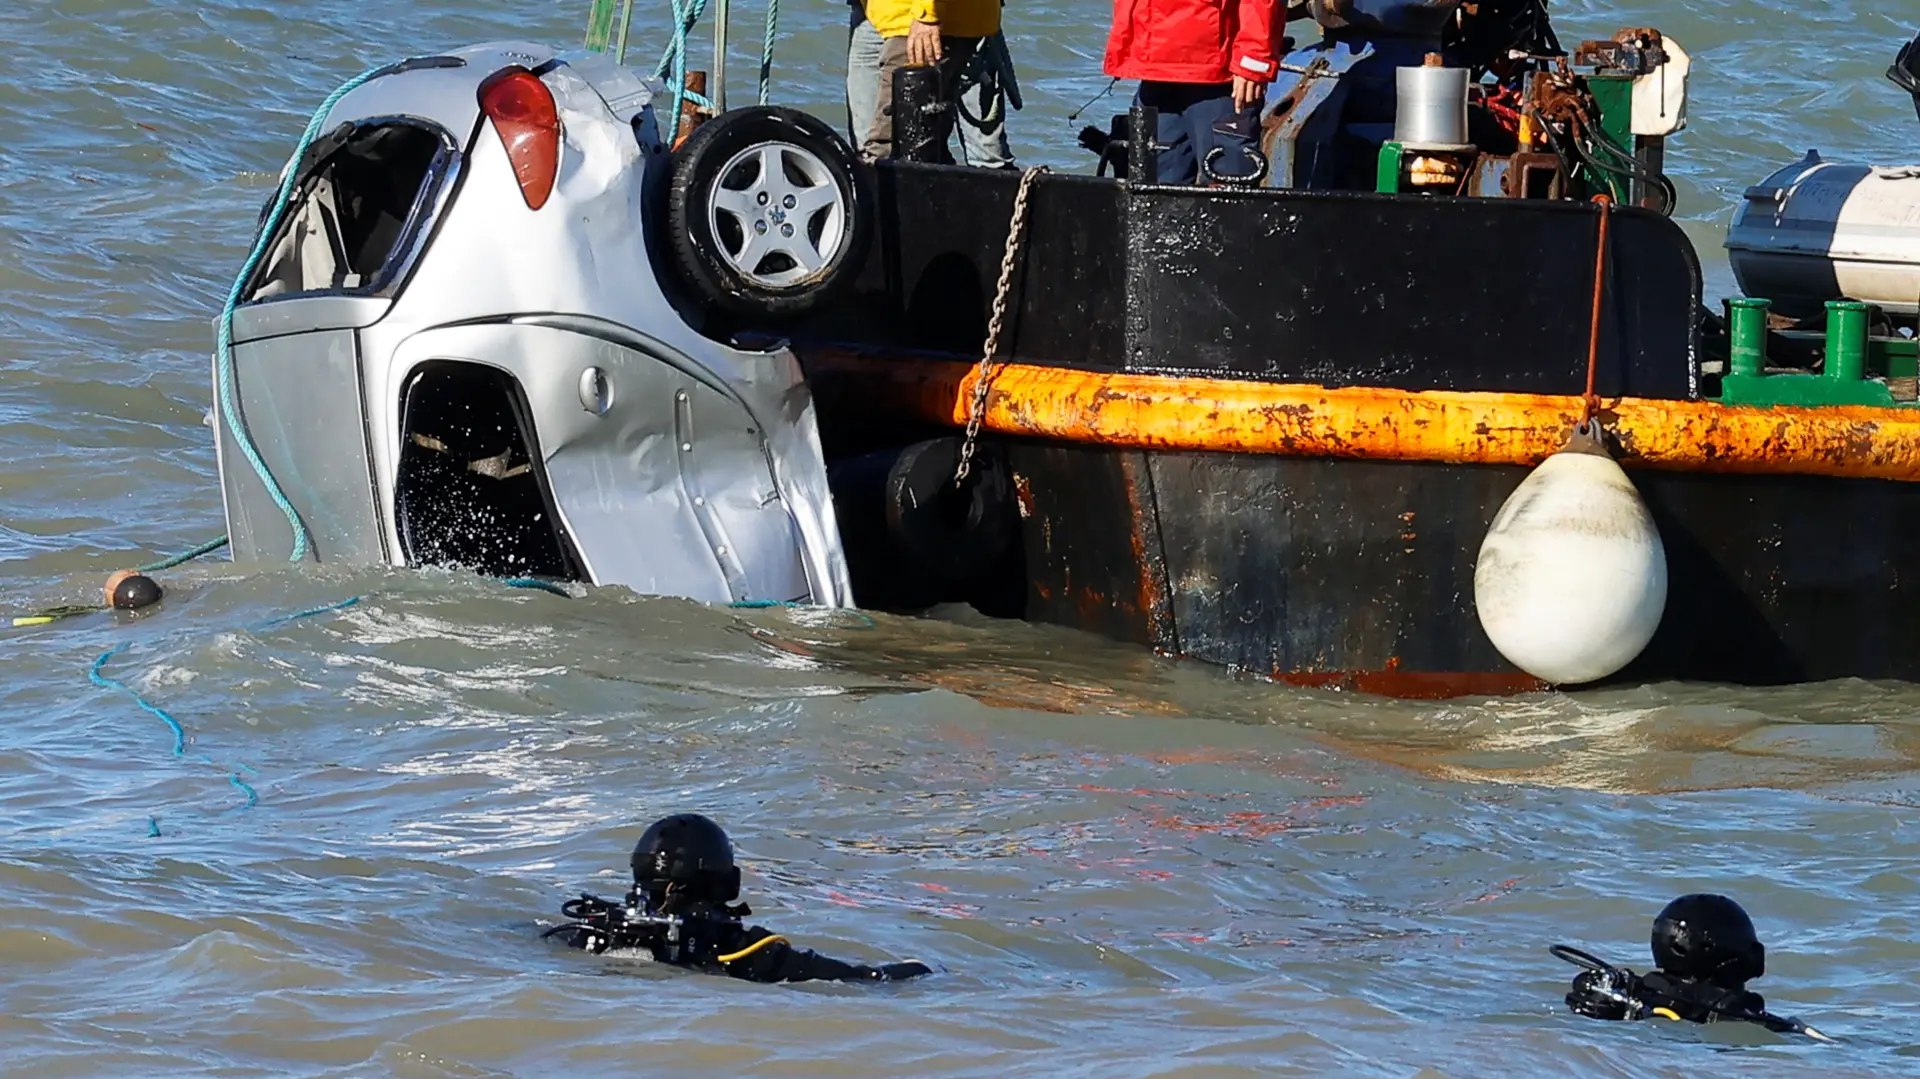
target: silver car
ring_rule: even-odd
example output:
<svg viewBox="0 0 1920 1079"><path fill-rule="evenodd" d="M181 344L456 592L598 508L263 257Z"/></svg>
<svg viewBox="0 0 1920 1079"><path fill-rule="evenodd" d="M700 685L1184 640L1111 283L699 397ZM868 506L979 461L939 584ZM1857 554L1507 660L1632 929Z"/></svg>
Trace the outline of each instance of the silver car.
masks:
<svg viewBox="0 0 1920 1079"><path fill-rule="evenodd" d="M237 559L286 558L295 536L261 472L271 474L312 539L309 557L330 563L466 566L489 574L587 581L714 602L787 601L842 605L852 601L811 401L794 356L780 343L762 349L711 339L657 266L665 251L656 199L671 160L653 111L654 87L602 56L496 43L394 65L342 96L293 170L292 195L232 313L230 372L239 407L216 424L226 510ZM789 176L716 182L706 242L747 282L776 290L813 275L851 229L852 200L817 190L822 154L804 152ZM798 188L816 246L775 222L772 243L751 204L774 180Z"/></svg>

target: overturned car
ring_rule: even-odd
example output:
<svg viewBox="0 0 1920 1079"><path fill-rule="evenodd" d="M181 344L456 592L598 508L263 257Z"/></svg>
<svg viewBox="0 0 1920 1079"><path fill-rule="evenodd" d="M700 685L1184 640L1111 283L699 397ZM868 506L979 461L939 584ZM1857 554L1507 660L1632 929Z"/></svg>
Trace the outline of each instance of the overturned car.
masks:
<svg viewBox="0 0 1920 1079"><path fill-rule="evenodd" d="M689 279L777 310L800 310L831 289L868 228L848 152L828 128L799 114L767 109L703 129L700 154L667 154L646 83L604 57L497 43L397 64L359 79L323 115L262 217L253 256L220 322L218 446L227 517L237 559L296 557L357 564L458 565L495 575L583 581L710 601L852 602L813 406L795 358L780 342L725 343L696 331L703 301L671 292Z"/></svg>

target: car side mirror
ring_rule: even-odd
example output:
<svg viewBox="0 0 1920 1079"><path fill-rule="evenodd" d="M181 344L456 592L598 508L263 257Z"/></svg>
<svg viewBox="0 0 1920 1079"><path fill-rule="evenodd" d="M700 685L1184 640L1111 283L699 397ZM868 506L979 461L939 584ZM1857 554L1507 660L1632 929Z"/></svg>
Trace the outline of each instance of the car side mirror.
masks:
<svg viewBox="0 0 1920 1079"><path fill-rule="evenodd" d="M1889 79L1913 96L1917 114L1920 114L1920 35L1904 46L1887 72Z"/></svg>

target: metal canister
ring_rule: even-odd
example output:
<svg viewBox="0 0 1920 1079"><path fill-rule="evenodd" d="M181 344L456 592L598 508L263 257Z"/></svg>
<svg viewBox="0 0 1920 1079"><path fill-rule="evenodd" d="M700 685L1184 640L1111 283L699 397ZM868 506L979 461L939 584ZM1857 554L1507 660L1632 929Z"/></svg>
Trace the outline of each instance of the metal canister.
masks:
<svg viewBox="0 0 1920 1079"><path fill-rule="evenodd" d="M948 143L955 122L952 102L943 99L943 78L937 66L909 64L895 72L892 85L893 157L915 162L952 164Z"/></svg>
<svg viewBox="0 0 1920 1079"><path fill-rule="evenodd" d="M1439 54L1429 54L1425 66L1400 68L1396 70L1397 108L1394 140L1409 149L1435 151L1458 151L1472 148L1468 137L1467 118L1469 72L1465 69L1443 67Z"/></svg>

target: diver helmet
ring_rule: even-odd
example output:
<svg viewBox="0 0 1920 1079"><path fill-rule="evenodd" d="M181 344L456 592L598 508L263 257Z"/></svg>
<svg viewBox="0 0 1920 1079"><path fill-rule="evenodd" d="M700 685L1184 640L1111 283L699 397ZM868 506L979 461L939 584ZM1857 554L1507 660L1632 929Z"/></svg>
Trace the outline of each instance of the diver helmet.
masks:
<svg viewBox="0 0 1920 1079"><path fill-rule="evenodd" d="M1710 894L1689 894L1672 901L1660 913L1652 926L1651 945L1655 964L1662 972L1727 988L1742 989L1747 981L1763 976L1765 947L1758 941L1750 917L1736 902L1723 896Z"/></svg>
<svg viewBox="0 0 1920 1079"><path fill-rule="evenodd" d="M631 860L636 889L647 894L651 905L658 905L670 893L690 902L704 901L724 906L739 896L740 878L729 837L719 825L701 814L685 813L666 817L650 825L636 844Z"/></svg>

